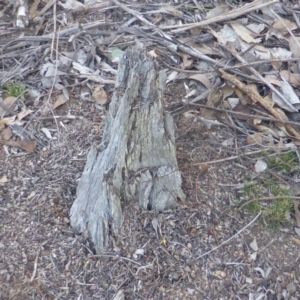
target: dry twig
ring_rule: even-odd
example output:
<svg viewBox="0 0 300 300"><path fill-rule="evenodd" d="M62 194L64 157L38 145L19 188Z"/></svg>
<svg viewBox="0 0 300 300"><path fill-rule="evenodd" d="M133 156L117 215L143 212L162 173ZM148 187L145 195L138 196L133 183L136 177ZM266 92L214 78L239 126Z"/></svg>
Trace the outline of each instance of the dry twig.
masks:
<svg viewBox="0 0 300 300"><path fill-rule="evenodd" d="M271 89L276 95L282 99L289 108L293 111L297 111L290 103L278 90L273 87L273 85L268 82L252 67L248 67L248 68L257 78ZM226 46L220 45L222 48L228 51L236 58L242 63L247 63L237 52L232 46ZM223 75L224 70L220 70L220 71L222 74Z"/></svg>
<svg viewBox="0 0 300 300"><path fill-rule="evenodd" d="M198 163L190 164L193 166L198 166L204 164L213 164L228 161L236 159L242 156L247 156L260 153L266 151L266 149L260 149L262 150L250 151L252 152L247 152L237 155L229 157L222 159L215 160L209 161Z"/></svg>
<svg viewBox="0 0 300 300"><path fill-rule="evenodd" d="M288 199L286 198L293 199L300 199L300 197L298 196L291 196L285 195L287 196L274 196L258 198L250 200L242 204L239 208L240 212L242 208L249 204L253 202L266 201L273 201L279 199Z"/></svg>
<svg viewBox="0 0 300 300"><path fill-rule="evenodd" d="M262 116L258 115L253 115L240 112L236 111L223 109L221 108L209 107L206 105L204 105L193 103L189 101L187 105L187 106L191 106L202 107L207 109L211 109L217 111L224 112L232 114L235 114L240 116L244 116L249 118L258 119L266 121L279 122L283 124L288 124L298 126L300 126L300 123L292 121L280 119L269 117Z"/></svg>
<svg viewBox="0 0 300 300"><path fill-rule="evenodd" d="M204 257L213 252L221 247L226 244L237 236L242 232L253 224L260 216L262 212L261 210L254 219L244 227L235 234L225 241L221 243L221 244L207 252L195 258L193 261L197 260Z"/></svg>
<svg viewBox="0 0 300 300"><path fill-rule="evenodd" d="M157 26L154 25L142 16L137 12L129 8L125 5L116 0L111 0L114 4L122 9L135 17L144 23L152 28Z"/></svg>
<svg viewBox="0 0 300 300"><path fill-rule="evenodd" d="M199 27L203 27L214 23L221 22L229 20L232 20L236 18L256 10L260 9L267 6L278 2L278 0L274 0L267 2L263 0L256 0L252 2L247 4L246 4L240 8L234 9L223 15L219 16L206 20L192 24L173 25L169 26L161 26L162 29L168 29L179 28L179 29L171 31L177 33Z"/></svg>

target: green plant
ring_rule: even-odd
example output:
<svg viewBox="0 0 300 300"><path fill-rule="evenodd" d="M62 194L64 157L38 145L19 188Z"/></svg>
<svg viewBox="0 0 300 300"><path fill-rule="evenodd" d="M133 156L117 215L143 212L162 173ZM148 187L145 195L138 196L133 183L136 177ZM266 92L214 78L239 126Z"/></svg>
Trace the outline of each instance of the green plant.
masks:
<svg viewBox="0 0 300 300"><path fill-rule="evenodd" d="M288 222L288 217L293 208L293 203L291 199L291 194L290 187L286 186L279 182L277 177L272 176L272 174L265 173L262 177L256 179L256 181L246 182L244 185L244 194L248 202L246 202L245 208L256 214L260 211L262 211L262 220L270 227L277 227L282 224ZM277 174L284 173L290 173L298 165L297 156L293 151L276 157L268 157L268 168L274 170Z"/></svg>
<svg viewBox="0 0 300 300"><path fill-rule="evenodd" d="M259 193L262 192L262 186L256 183L258 182L245 182L244 187L244 192L245 196L249 199L252 198L256 198Z"/></svg>
<svg viewBox="0 0 300 300"><path fill-rule="evenodd" d="M275 199L272 204L272 205L267 208L264 213L264 217L265 217L269 226L273 227L277 227L281 224L287 222L288 220L287 216L293 208L293 204L290 198L288 196L287 198L279 199Z"/></svg>
<svg viewBox="0 0 300 300"><path fill-rule="evenodd" d="M24 97L25 89L24 85L20 83L15 81L10 81L12 82L9 82L4 85L4 89L5 89L8 95L8 96L19 97Z"/></svg>
<svg viewBox="0 0 300 300"><path fill-rule="evenodd" d="M245 208L250 211L254 213L255 215L258 214L261 209L261 204L257 201L252 201L246 205Z"/></svg>
<svg viewBox="0 0 300 300"><path fill-rule="evenodd" d="M288 218L287 217L293 208L293 203L289 195L289 189L281 186L277 183L272 179L261 180L257 184L257 182L246 183L244 186L244 194L248 200L248 204L246 201L245 209L246 209L256 214L260 211L262 211L263 220L268 226L273 227L277 227L282 224L288 222Z"/></svg>
<svg viewBox="0 0 300 300"><path fill-rule="evenodd" d="M290 152L274 157L269 157L268 160L268 167L269 169L273 169L279 172L285 173L289 173L299 164L297 154L294 152Z"/></svg>

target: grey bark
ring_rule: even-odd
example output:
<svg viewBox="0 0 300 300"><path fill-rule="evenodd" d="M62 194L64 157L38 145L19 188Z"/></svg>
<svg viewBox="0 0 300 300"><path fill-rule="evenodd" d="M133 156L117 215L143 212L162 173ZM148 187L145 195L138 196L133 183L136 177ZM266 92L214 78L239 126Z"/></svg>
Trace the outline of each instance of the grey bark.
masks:
<svg viewBox="0 0 300 300"><path fill-rule="evenodd" d="M118 235L122 220L121 200L124 205L130 201L138 201L142 208L160 211L175 207L178 200L185 201L185 196L181 188L181 175L178 169L176 154L173 120L169 114L163 112L163 94L165 86L166 76L165 72L158 73L155 69L154 63L147 57L144 50L137 46L127 50L120 62L115 88L107 117L102 143L99 147L92 147L88 155L86 165L77 189L77 197L71 209L71 224L74 230L81 233L92 242L97 253L103 251L108 244L109 234Z"/></svg>

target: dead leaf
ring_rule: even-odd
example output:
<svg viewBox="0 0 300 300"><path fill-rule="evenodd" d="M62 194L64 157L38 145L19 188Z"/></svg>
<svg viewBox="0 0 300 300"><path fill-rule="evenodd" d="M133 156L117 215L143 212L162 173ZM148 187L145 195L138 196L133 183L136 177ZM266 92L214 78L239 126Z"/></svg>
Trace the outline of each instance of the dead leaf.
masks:
<svg viewBox="0 0 300 300"><path fill-rule="evenodd" d="M250 257L254 262L257 258L257 254L259 253L255 252L251 254L250 253Z"/></svg>
<svg viewBox="0 0 300 300"><path fill-rule="evenodd" d="M158 56L155 52L155 49L151 50L148 52L148 53L151 58L156 58Z"/></svg>
<svg viewBox="0 0 300 300"><path fill-rule="evenodd" d="M0 121L0 129L1 129L5 127L5 125L13 125L15 123L16 117L14 116L10 117L8 117L1 120Z"/></svg>
<svg viewBox="0 0 300 300"><path fill-rule="evenodd" d="M263 269L259 267L255 267L254 270L259 272L263 278L267 278L266 277L265 273Z"/></svg>
<svg viewBox="0 0 300 300"><path fill-rule="evenodd" d="M282 63L283 62L277 61L275 57L274 58L272 52L271 55L270 61L273 68L277 71L279 71L281 69ZM277 78L276 76L272 75L273 76L276 78Z"/></svg>
<svg viewBox="0 0 300 300"><path fill-rule="evenodd" d="M277 131L276 130L278 129L273 126L272 128L270 127L266 124L263 125L259 123L261 123L261 119L250 119L249 118L248 123L259 131L266 134L269 134L274 137L278 139L279 137L279 135Z"/></svg>
<svg viewBox="0 0 300 300"><path fill-rule="evenodd" d="M258 144L262 144L263 140L262 135L259 133L255 133L252 135L247 136L247 141L249 145Z"/></svg>
<svg viewBox="0 0 300 300"><path fill-rule="evenodd" d="M124 291L123 290L119 290L113 299L114 300L124 300L125 298Z"/></svg>
<svg viewBox="0 0 300 300"><path fill-rule="evenodd" d="M214 119L206 119L200 116L199 119L202 123L203 122L204 125L209 129L214 125L219 126L223 125L222 123Z"/></svg>
<svg viewBox="0 0 300 300"><path fill-rule="evenodd" d="M288 29L292 31L298 28L296 23L287 19L281 17L280 19L276 18L275 21L272 26L275 29L281 32L282 35L284 35L288 33Z"/></svg>
<svg viewBox="0 0 300 300"><path fill-rule="evenodd" d="M218 119L217 115L221 115L221 113L211 109L208 108L213 107L217 107L220 103L222 100L223 96L222 87L217 87L219 88L212 89L208 96L207 101L207 107L205 108L200 108L200 113L201 117L199 118L203 118L203 122L205 122L206 126L210 126L213 124L211 123L218 124L223 124L216 120ZM214 122L209 122L212 121Z"/></svg>
<svg viewBox="0 0 300 300"><path fill-rule="evenodd" d="M249 116L246 115L252 115L252 111L249 107L248 105L244 105L241 103L240 103L232 110L236 112L238 112L234 114L234 118L240 120L244 120L248 121L249 120ZM242 114L238 114L239 111ZM239 99L241 100L240 96Z"/></svg>
<svg viewBox="0 0 300 300"><path fill-rule="evenodd" d="M164 5L163 7L159 8L159 10L158 11L163 14L170 14L176 17L183 18L184 15L182 11L178 10L174 7L171 5Z"/></svg>
<svg viewBox="0 0 300 300"><path fill-rule="evenodd" d="M1 102L0 107L0 118L2 118L8 113L12 113L15 109L17 105L18 101L18 97L8 96Z"/></svg>
<svg viewBox="0 0 300 300"><path fill-rule="evenodd" d="M237 107L240 101L240 99L235 97L229 97L227 100L231 110L232 109L233 109Z"/></svg>
<svg viewBox="0 0 300 300"><path fill-rule="evenodd" d="M233 87L225 84L222 88L223 98L224 99L225 99L233 94L235 90Z"/></svg>
<svg viewBox="0 0 300 300"><path fill-rule="evenodd" d="M51 150L49 149L47 150L43 150L38 153L42 156L40 157L47 158L48 158L51 153Z"/></svg>
<svg viewBox="0 0 300 300"><path fill-rule="evenodd" d="M192 42L187 42L189 43L185 43L192 47L198 50L204 54L209 55L221 56L220 55L220 53L218 53L213 49L211 48L209 44L199 44Z"/></svg>
<svg viewBox="0 0 300 300"><path fill-rule="evenodd" d="M293 58L300 58L300 37L290 36L289 40L289 44L290 50L293 54Z"/></svg>
<svg viewBox="0 0 300 300"><path fill-rule="evenodd" d="M152 225L156 233L157 238L159 238L159 223L157 218L154 218L152 221Z"/></svg>
<svg viewBox="0 0 300 300"><path fill-rule="evenodd" d="M53 109L55 109L60 106L66 103L68 100L65 96L64 94L60 94L57 98L54 104L53 105Z"/></svg>
<svg viewBox="0 0 300 300"><path fill-rule="evenodd" d="M284 145L283 140L281 137L276 145L275 144L273 140L272 138L272 142L271 144L271 139L269 139L269 145L273 147L274 151L277 153L281 153L283 149L286 149L288 147L287 144L285 144Z"/></svg>
<svg viewBox="0 0 300 300"><path fill-rule="evenodd" d="M262 23L253 23L248 25L247 24L247 28L254 34L260 35L262 31L266 28L266 25Z"/></svg>
<svg viewBox="0 0 300 300"><path fill-rule="evenodd" d="M217 114L216 111L213 110L208 108L200 108L200 116L204 118L206 120L215 120L217 119L216 114Z"/></svg>
<svg viewBox="0 0 300 300"><path fill-rule="evenodd" d="M3 144L13 147L16 147L24 150L31 153L35 151L37 143L36 141L27 142L20 140L16 141L3 141L2 140Z"/></svg>
<svg viewBox="0 0 300 300"><path fill-rule="evenodd" d="M189 119L194 119L196 116L195 111L190 110L188 111L187 111L183 113L183 117Z"/></svg>
<svg viewBox="0 0 300 300"><path fill-rule="evenodd" d="M66 10L70 10L70 11L72 10L83 9L85 5L80 2L75 0L68 0L64 2L62 2L58 1L58 4L64 8Z"/></svg>
<svg viewBox="0 0 300 300"><path fill-rule="evenodd" d="M144 249L140 248L141 249L137 249L133 255L132 255L134 259L137 259L144 255L145 251Z"/></svg>
<svg viewBox="0 0 300 300"><path fill-rule="evenodd" d="M82 78L87 78L92 81L95 82L102 84L115 84L115 80L109 79L107 79L99 75L99 71L96 71L92 69L82 65L74 61L73 61L72 65L74 69L78 71L80 73L79 77Z"/></svg>
<svg viewBox="0 0 300 300"><path fill-rule="evenodd" d="M214 35L217 39L218 43L225 45L228 43L237 43L238 37L234 30L229 25L225 24L222 29L218 32L217 32L210 28L210 33Z"/></svg>
<svg viewBox="0 0 300 300"><path fill-rule="evenodd" d="M43 64L41 68L40 73L43 77L57 77L61 75L67 75L66 73L61 71L57 69L57 65L54 64L50 62L46 62L48 63Z"/></svg>
<svg viewBox="0 0 300 300"><path fill-rule="evenodd" d="M282 70L281 72L280 70L280 75L287 81L292 85L298 87L300 87L300 74L296 73L292 73L287 70Z"/></svg>
<svg viewBox="0 0 300 300"><path fill-rule="evenodd" d="M204 85L207 89L211 89L211 85L212 86L210 81L209 80L205 75L201 74L197 74L190 76L189 79L193 79L198 81Z"/></svg>
<svg viewBox="0 0 300 300"><path fill-rule="evenodd" d="M219 16L228 12L229 12L230 9L228 5L223 4L218 6L217 6L209 11L206 16L206 19L210 19L215 17L218 16Z"/></svg>
<svg viewBox="0 0 300 300"><path fill-rule="evenodd" d="M197 89L189 90L189 87L188 86L184 84L185 85L187 94L185 95L184 99L186 100L191 97L197 95L198 90Z"/></svg>
<svg viewBox="0 0 300 300"><path fill-rule="evenodd" d="M256 239L254 237L254 239L250 244L251 249L254 251L258 251L258 247Z"/></svg>
<svg viewBox="0 0 300 300"><path fill-rule="evenodd" d="M209 107L217 107L219 105L223 98L223 91L222 87L217 87L219 88L212 89L208 96L207 105Z"/></svg>
<svg viewBox="0 0 300 300"><path fill-rule="evenodd" d="M193 59L190 57L191 56L184 53L180 53L181 58L182 56L183 65L183 69L187 69L189 67L193 64Z"/></svg>
<svg viewBox="0 0 300 300"><path fill-rule="evenodd" d="M295 107L297 111L299 110L300 106L300 101L298 97L294 91L294 90L291 86L287 81L282 81L281 84L281 89L282 93L286 98L289 102L291 104Z"/></svg>
<svg viewBox="0 0 300 300"><path fill-rule="evenodd" d="M101 105L103 105L107 104L108 100L107 94L106 93L103 87L105 87L102 85L100 85L96 87L93 92L92 97L93 102L95 102Z"/></svg>
<svg viewBox="0 0 300 300"><path fill-rule="evenodd" d="M233 145L234 143L234 139L235 138L231 137L226 139L220 144L223 146L228 147Z"/></svg>
<svg viewBox="0 0 300 300"><path fill-rule="evenodd" d="M4 128L1 132L1 139L4 140L9 140L12 136L13 135L12 131L10 127L8 127Z"/></svg>
<svg viewBox="0 0 300 300"><path fill-rule="evenodd" d="M48 128L43 127L42 129L41 127L41 130L47 138L51 140L53 138L51 132Z"/></svg>
<svg viewBox="0 0 300 300"><path fill-rule="evenodd" d="M292 52L284 48L270 48L269 58L267 59L271 59L271 57L274 57L276 59L291 59L292 57ZM258 59L263 59L263 56L261 55L259 56L258 54Z"/></svg>
<svg viewBox="0 0 300 300"><path fill-rule="evenodd" d="M292 237L292 240L297 244L300 246L300 239L298 239L294 237Z"/></svg>
<svg viewBox="0 0 300 300"><path fill-rule="evenodd" d="M20 112L17 117L18 117L18 120L21 120L28 115L34 111L32 110L26 110L21 112Z"/></svg>
<svg viewBox="0 0 300 300"><path fill-rule="evenodd" d="M166 83L168 83L172 81L177 77L178 73L177 71L172 71L174 72L171 72L167 78Z"/></svg>
<svg viewBox="0 0 300 300"><path fill-rule="evenodd" d="M45 115L51 111L51 108L49 103L44 103L46 104L42 106L41 113L43 115Z"/></svg>
<svg viewBox="0 0 300 300"><path fill-rule="evenodd" d="M63 87L62 90L63 93L66 99L69 100L69 90L67 88Z"/></svg>
<svg viewBox="0 0 300 300"><path fill-rule="evenodd" d="M276 118L280 121L280 120L287 121L288 119L286 115L282 110L278 108L274 108L274 103L270 98L269 96L262 98L257 91L257 90L256 86L252 85L246 85L243 83L235 76L225 72L224 70L220 69L223 78L227 80L233 84L238 88L245 94L247 94L254 104L255 103L259 103L267 110ZM299 132L290 124L285 124L285 127L290 136L300 139L300 132Z"/></svg>
<svg viewBox="0 0 300 300"><path fill-rule="evenodd" d="M38 15L38 10L37 10L39 3L40 5L40 0L35 0L30 6L30 19L32 20L34 18Z"/></svg>
<svg viewBox="0 0 300 300"><path fill-rule="evenodd" d="M207 171L209 167L209 165L207 164L200 164L199 167L199 171L200 171L199 175L201 175L207 172Z"/></svg>
<svg viewBox="0 0 300 300"><path fill-rule="evenodd" d="M276 75L271 75L269 74L265 76L265 80L268 82L277 86L280 86L280 81ZM272 63L272 65L275 70L275 67L273 65Z"/></svg>
<svg viewBox="0 0 300 300"><path fill-rule="evenodd" d="M250 105L251 103L251 101L248 95L242 92L240 89L236 88L235 87L234 91L236 95L240 100L241 103L237 106L238 108L241 104L243 107L243 108L247 108L249 103ZM237 111L244 112L244 110L240 110L240 109ZM251 114L251 111L250 112Z"/></svg>
<svg viewBox="0 0 300 300"><path fill-rule="evenodd" d="M238 36L247 43L251 43L255 44L259 42L261 40L254 39L250 30L245 27L241 24L237 22L231 22L230 24L233 29ZM255 48L260 51L265 52L267 52L267 50L264 46L260 45L255 45Z"/></svg>
<svg viewBox="0 0 300 300"><path fill-rule="evenodd" d="M186 82L182 83L184 84L184 86L186 94L189 94L190 93L190 89ZM187 95L184 97L187 98Z"/></svg>
<svg viewBox="0 0 300 300"><path fill-rule="evenodd" d="M299 109L300 105L300 101L298 97L291 86L287 81L281 81L280 84L281 92L289 103L289 105L287 105L285 101L284 101L274 93L272 93L272 99L277 105L286 110L290 112L292 112ZM292 108L289 107L292 106ZM296 109L291 109L294 108Z"/></svg>
<svg viewBox="0 0 300 300"><path fill-rule="evenodd" d="M1 178L0 176L0 184L3 185L5 183L9 182L8 178L6 176L2 176Z"/></svg>
<svg viewBox="0 0 300 300"><path fill-rule="evenodd" d="M196 28L191 28L189 31L191 36L200 36L200 35L202 32L201 28L195 27Z"/></svg>

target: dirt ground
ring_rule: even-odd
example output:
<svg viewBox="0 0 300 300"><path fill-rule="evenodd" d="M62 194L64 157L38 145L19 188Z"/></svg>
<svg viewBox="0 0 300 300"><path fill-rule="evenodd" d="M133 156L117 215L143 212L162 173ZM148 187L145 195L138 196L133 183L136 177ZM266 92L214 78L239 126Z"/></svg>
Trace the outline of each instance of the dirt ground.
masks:
<svg viewBox="0 0 300 300"><path fill-rule="evenodd" d="M78 119L55 122L48 120L39 125L53 128L53 142L41 151L33 154L17 153L9 156L1 149L0 171L7 176L9 182L1 187L1 206L0 299L112 299L123 294L126 299L300 299L299 275L299 247L292 242L293 224L280 229L269 229L260 221L255 222L227 243L210 253L206 253L229 239L250 223L255 216L245 211L239 211L236 205L241 201L244 178L250 174L252 161L239 159L210 164L208 168L200 169L198 163L222 159L233 156L237 148L247 147L243 136L235 135L229 128L221 127L208 130L198 119L195 113L175 117L177 154L187 200L176 209L160 213L141 210L136 203L123 203L124 220L121 237L110 240L110 248L102 255L94 255L90 249L88 242L73 233L69 223L69 210L76 196L76 186L85 165L85 160L91 144L100 142L105 112L78 98L79 91L73 90L71 100L57 113L63 115L70 111ZM169 105L177 101L184 93L183 85L168 85L166 92L166 100ZM237 141L233 148L222 146L222 141L232 137ZM257 251L253 250L250 245L255 239L257 243ZM158 223L157 233L153 222ZM295 298L287 298L290 293Z"/></svg>
<svg viewBox="0 0 300 300"><path fill-rule="evenodd" d="M107 252L96 256L87 240L73 232L70 224L69 215L72 204L76 197L76 188L83 171L87 155L92 144L100 144L107 110L79 97L86 86L76 83L67 89L71 99L55 110L55 115L62 117L55 120L50 116L30 121L26 128L34 132L39 143L38 150L33 153L0 145L0 178L7 178L6 182L0 182L0 300L46 300L55 299L72 300L107 299L111 300L132 299L138 300L149 299L183 300L188 299L222 300L229 299L262 300L300 299L300 263L299 246L293 240L295 223L293 219L282 227L274 229L268 228L260 216L239 208L244 197L243 184L253 173L253 166L258 157L240 156L244 152L256 150L245 141L247 137L226 126L214 126L209 129L201 122L198 111L188 110L175 116L177 158L183 181L183 189L188 199L173 210L158 212L141 210L136 202L122 203L124 219L120 237L111 237ZM171 110L186 94L183 79L168 84L165 92L166 110ZM44 105L27 99L26 107L36 112ZM51 132L52 138L47 140L41 131L44 127ZM123 21L123 14L115 10L114 14ZM99 17L92 14L86 20L93 21ZM114 88L110 88L107 92L110 98ZM72 120L68 115L76 116Z"/></svg>

